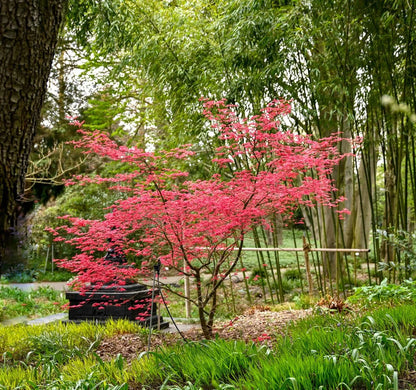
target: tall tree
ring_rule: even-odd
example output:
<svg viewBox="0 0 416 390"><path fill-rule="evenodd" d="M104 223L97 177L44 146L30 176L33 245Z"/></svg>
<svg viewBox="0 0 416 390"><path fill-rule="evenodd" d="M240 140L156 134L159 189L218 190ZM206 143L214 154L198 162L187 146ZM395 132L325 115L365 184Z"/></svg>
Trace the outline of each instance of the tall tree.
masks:
<svg viewBox="0 0 416 390"><path fill-rule="evenodd" d="M24 188L24 180L34 136L39 122L42 104L46 92L47 82L64 11L67 0L3 0L0 4L0 260L1 266L6 260L14 262L16 254L14 250L14 234L21 206L20 201Z"/></svg>

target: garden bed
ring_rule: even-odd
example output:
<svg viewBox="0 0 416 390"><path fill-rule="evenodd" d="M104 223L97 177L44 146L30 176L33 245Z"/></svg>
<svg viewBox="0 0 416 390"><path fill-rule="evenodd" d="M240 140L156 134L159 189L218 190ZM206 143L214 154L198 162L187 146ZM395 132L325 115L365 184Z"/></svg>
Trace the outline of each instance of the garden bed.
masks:
<svg viewBox="0 0 416 390"><path fill-rule="evenodd" d="M243 314L234 318L233 320L217 323L215 327L214 333L216 337L226 340L239 340L259 342L271 345L272 341L271 335L281 334L282 335L286 334L288 325L300 319L312 314L312 310L293 310L273 311L268 307L258 306L249 309ZM102 359L107 361L112 359L119 354L129 361L136 359L139 354L147 350L148 342L148 338L135 334L123 334L109 337L103 340L98 348L97 352ZM181 335L177 333L156 332L152 335L151 342L151 349L154 350L162 346L174 345L181 340ZM195 325L192 329L182 332L187 341L198 341L204 339L202 332L199 325Z"/></svg>

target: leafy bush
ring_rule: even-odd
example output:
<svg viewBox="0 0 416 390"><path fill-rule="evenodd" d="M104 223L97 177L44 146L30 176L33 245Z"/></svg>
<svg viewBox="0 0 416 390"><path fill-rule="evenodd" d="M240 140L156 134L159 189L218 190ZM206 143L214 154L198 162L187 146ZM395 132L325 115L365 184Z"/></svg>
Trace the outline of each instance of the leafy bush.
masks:
<svg viewBox="0 0 416 390"><path fill-rule="evenodd" d="M36 272L32 270L26 269L23 264L18 264L15 266L10 268L5 272L1 276L1 280L0 278L1 283L7 283L11 282L18 283L29 283L34 281L36 277Z"/></svg>
<svg viewBox="0 0 416 390"><path fill-rule="evenodd" d="M300 280L304 279L305 270L299 271L299 269L293 268L285 271L284 276L287 280L292 280L292 281L296 280Z"/></svg>
<svg viewBox="0 0 416 390"><path fill-rule="evenodd" d="M29 263L30 266L40 269L43 267L47 246L51 244L52 240L50 234L45 231L45 226L56 227L67 223L58 217L70 214L76 217L83 217L87 219L97 219L101 218L108 212L107 207L114 203L116 199L120 198L120 194L113 191L109 191L102 185L90 184L80 187L67 187L62 195L58 197L55 203L46 208L39 208L33 220L32 233L32 247L36 247L43 250L42 254L33 252L32 259ZM54 243L55 258L71 257L76 253L75 249L69 246Z"/></svg>
<svg viewBox="0 0 416 390"><path fill-rule="evenodd" d="M306 294L301 294L299 295L294 296L293 300L297 309L308 309L314 305L315 303L312 297Z"/></svg>
<svg viewBox="0 0 416 390"><path fill-rule="evenodd" d="M267 269L264 267L257 267L252 269L251 274L249 278L249 283L255 285L264 285L266 284L266 280L265 280L268 276Z"/></svg>
<svg viewBox="0 0 416 390"><path fill-rule="evenodd" d="M408 301L416 301L416 282L411 280L405 280L401 285L389 284L386 278L380 283L380 285L364 286L356 288L354 294L347 299L351 303L361 303L370 304L383 302L398 303Z"/></svg>

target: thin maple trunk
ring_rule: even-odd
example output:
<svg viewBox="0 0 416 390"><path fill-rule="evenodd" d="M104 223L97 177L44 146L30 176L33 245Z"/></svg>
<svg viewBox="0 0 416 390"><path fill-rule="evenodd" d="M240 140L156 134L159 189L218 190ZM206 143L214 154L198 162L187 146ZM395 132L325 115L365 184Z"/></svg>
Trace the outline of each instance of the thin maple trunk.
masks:
<svg viewBox="0 0 416 390"><path fill-rule="evenodd" d="M195 273L195 277L197 293L197 305L199 318L202 332L207 339L211 338L211 334L210 334L208 326L204 309L205 309L205 306L203 302L203 297L201 283L202 282L200 273L201 272L197 271Z"/></svg>
<svg viewBox="0 0 416 390"><path fill-rule="evenodd" d="M212 301L211 308L209 314L207 326L208 334L209 332L209 337L207 338L212 338L213 336L213 328L214 320L217 308L217 289L215 289L215 292L212 297ZM235 312L235 307L234 310Z"/></svg>

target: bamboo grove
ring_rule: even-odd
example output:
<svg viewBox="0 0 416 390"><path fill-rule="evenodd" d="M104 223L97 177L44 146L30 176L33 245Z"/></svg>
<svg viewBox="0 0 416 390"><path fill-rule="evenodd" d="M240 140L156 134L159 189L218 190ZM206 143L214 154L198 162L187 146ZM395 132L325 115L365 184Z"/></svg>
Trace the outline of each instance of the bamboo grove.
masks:
<svg viewBox="0 0 416 390"><path fill-rule="evenodd" d="M207 164L217 146L200 113L199 97L225 98L229 103L237 103L241 117L257 113L274 98L291 99L293 107L292 120L281 124L322 139L338 132L345 138L362 138L360 148L333 170L332 177L340 195L347 199L343 206L352 211L340 221L337 210L323 206L301 210L308 229L309 245L316 248L371 248L370 255L364 255L369 282L373 283L386 276L392 281L400 281L411 276L415 265L413 238L415 227L416 172L415 127L416 98L415 87L415 34L416 0L377 1L373 0L292 1L284 0L176 1L136 0L91 0L83 2L73 1L69 8L62 52L67 54L69 41L84 58L83 70L93 73L105 66L101 89L89 101L89 108L80 114L90 128L99 128L114 132L116 119L127 106L120 101L133 101L138 124L133 133L117 128L116 133L130 136L129 141L143 147L167 148L190 142L198 145L197 160L185 168L194 176L210 175ZM325 280L340 273L351 279L347 254L329 253L311 258L318 271L317 280L321 290L328 290ZM281 246L279 233L281 222L278 217L273 222L275 234L266 237L267 233L255 230L253 236L256 246ZM273 256L278 269L279 254L259 252L259 264L267 263ZM340 145L340 153L349 153L351 146L345 142ZM104 108L113 121L107 126L104 122ZM280 272L270 277L279 285ZM70 82L62 75L57 82L61 84ZM66 57L62 53L59 57L60 67ZM321 265L327 274L321 275Z"/></svg>

